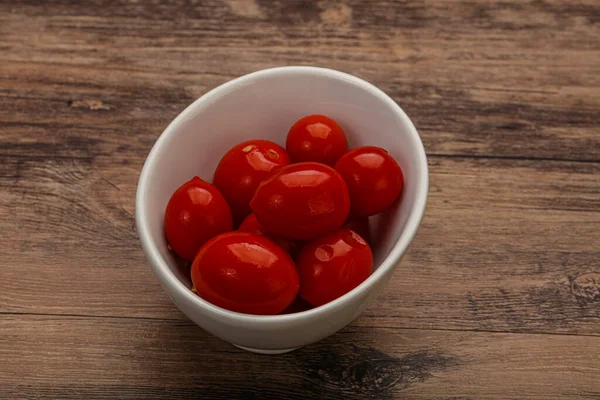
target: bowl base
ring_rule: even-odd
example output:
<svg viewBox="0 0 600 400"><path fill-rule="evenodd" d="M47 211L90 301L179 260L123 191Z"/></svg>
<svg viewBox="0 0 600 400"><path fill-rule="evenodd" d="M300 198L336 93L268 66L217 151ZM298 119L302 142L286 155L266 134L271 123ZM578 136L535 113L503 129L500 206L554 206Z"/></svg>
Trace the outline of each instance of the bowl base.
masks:
<svg viewBox="0 0 600 400"><path fill-rule="evenodd" d="M288 353L293 351L297 349L298 348L284 349L273 350L263 349L258 349L250 348L233 344L236 347L243 350L251 352L260 354L275 355Z"/></svg>

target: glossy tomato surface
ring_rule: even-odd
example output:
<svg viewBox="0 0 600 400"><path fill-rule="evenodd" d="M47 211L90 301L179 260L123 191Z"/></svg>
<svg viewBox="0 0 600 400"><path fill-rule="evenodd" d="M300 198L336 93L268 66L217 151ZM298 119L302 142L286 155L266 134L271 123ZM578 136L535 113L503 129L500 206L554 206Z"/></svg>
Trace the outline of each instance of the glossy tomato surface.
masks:
<svg viewBox="0 0 600 400"><path fill-rule="evenodd" d="M396 161L382 148L370 146L364 146L350 150L341 157L335 165L335 169L342 175L346 182L349 190L352 203L352 214L359 216L370 216L380 213L392 205L400 196L403 186L403 173Z"/></svg>
<svg viewBox="0 0 600 400"><path fill-rule="evenodd" d="M309 161L320 162L332 166L347 151L348 147L347 140L345 134L339 125L332 119L322 115L309 115L297 121L291 128L288 133L286 141L286 149L291 158L295 162L300 162Z"/></svg>
<svg viewBox="0 0 600 400"><path fill-rule="evenodd" d="M368 217L360 216L350 215L342 227L352 230L360 235L367 243L371 243L370 239L370 225Z"/></svg>
<svg viewBox="0 0 600 400"><path fill-rule="evenodd" d="M237 231L242 231L254 233L264 236L274 241L275 243L292 256L296 254L301 246L301 243L291 240L286 239L273 234L269 233L265 228L258 220L255 214L253 213L246 217L239 227Z"/></svg>
<svg viewBox="0 0 600 400"><path fill-rule="evenodd" d="M325 234L342 226L349 214L350 208L350 200L347 186L341 176L332 168L323 164L312 162L304 162L290 165L282 168L258 187L250 204L253 211L261 223L269 232L288 239L299 240L311 239Z"/></svg>
<svg viewBox="0 0 600 400"><path fill-rule="evenodd" d="M262 181L270 176L283 166L290 164L291 160L284 148L273 142L266 140L250 140L239 144L230 149L221 159L216 169L213 179L213 184L219 189L230 205L235 221L239 224L250 212L249 203L257 187Z"/></svg>
<svg viewBox="0 0 600 400"><path fill-rule="evenodd" d="M214 186L198 177L194 177L176 190L169 200L164 217L164 228L168 244L179 256L186 260L191 261L204 243L212 237L224 232L232 230L233 226L231 211L225 199Z"/></svg>
<svg viewBox="0 0 600 400"><path fill-rule="evenodd" d="M222 234L208 241L201 249L194 260L191 270L192 281L199 296L220 307L233 311L250 314L265 315L273 315L282 312L294 301L299 289L299 282L296 268L290 256L273 242L263 236L252 233L235 231Z"/></svg>
<svg viewBox="0 0 600 400"><path fill-rule="evenodd" d="M364 239L354 231L344 228L311 242L302 249L296 260L301 285L300 296L314 306L321 306L349 292L369 277L373 264L373 258L371 249Z"/></svg>

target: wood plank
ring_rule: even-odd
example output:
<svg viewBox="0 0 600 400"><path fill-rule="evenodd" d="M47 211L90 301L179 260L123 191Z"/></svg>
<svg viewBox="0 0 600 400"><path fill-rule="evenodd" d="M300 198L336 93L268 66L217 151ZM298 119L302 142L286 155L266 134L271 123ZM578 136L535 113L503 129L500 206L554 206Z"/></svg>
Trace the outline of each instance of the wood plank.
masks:
<svg viewBox="0 0 600 400"><path fill-rule="evenodd" d="M396 326L410 328L433 328L576 333L600 336L600 247L600 164L592 163L483 159L437 158L430 158L431 188L427 212L414 244L382 295L358 323L365 326ZM45 159L44 154L52 148L41 143L19 145L13 151L20 155L0 165L0 186L11 189L0 196L0 239L4 245L1 250L0 312L20 312L182 318L170 303L147 266L139 246L133 220L135 185L140 165L122 164L119 153L112 150L118 145L99 136L91 146L75 141L63 159ZM31 150L40 158L21 156ZM45 136L49 143L59 137Z"/></svg>
<svg viewBox="0 0 600 400"><path fill-rule="evenodd" d="M241 11L239 3L206 2L201 9L165 5L157 15L128 2L109 18L102 4L57 3L52 9L23 1L0 13L0 91L0 170L1 238L6 244L1 250L0 310L12 312L39 312L180 318L149 273L139 247L132 220L135 183L145 156L164 125L195 97L235 75L280 63L320 60L368 78L390 92L412 115L415 111L429 153L465 154L474 156L597 159L599 134L595 123L598 98L595 2L451 3L432 1L425 10L418 2L382 3L368 10L355 1L345 6L324 5L322 12L280 3L272 7L250 2ZM367 312L363 324L396 324L407 327L598 333L598 207L598 163L578 163L449 159L431 158L432 187L427 215L415 244L380 301ZM295 29L286 23L305 19L313 29ZM345 29L343 17L350 11L352 15ZM522 129L535 120L535 130ZM333 17L342 18L342 23L328 23Z"/></svg>
<svg viewBox="0 0 600 400"><path fill-rule="evenodd" d="M562 332L598 335L600 318L600 210L600 177L598 165L579 165L560 163L518 162L487 160L456 160L434 159L431 164L431 191L425 218L415 241L384 293L360 322L370 326L442 327L460 329Z"/></svg>
<svg viewBox="0 0 600 400"><path fill-rule="evenodd" d="M0 398L131 399L175 398L346 399L600 399L598 352L600 348L600 129L600 3L596 0L427 0L323 1L205 0L201 2L76 0L46 2L20 0L0 5L0 294ZM268 357L243 352L201 331L176 310L149 271L139 245L133 219L136 182L146 154L164 127L195 98L229 79L255 70L282 65L317 65L339 69L367 79L391 95L412 116L430 156L431 187L427 213L414 244L380 298L353 324L329 339L287 355Z"/></svg>
<svg viewBox="0 0 600 400"><path fill-rule="evenodd" d="M600 348L600 338L556 335L501 334L351 327L319 343L282 356L261 356L241 351L207 334L187 321L160 321L113 318L80 318L45 316L5 316L0 317L0 343L11 343L0 348L0 398L29 398L96 399L123 398L168 399L197 397L217 399L246 398L277 399L309 399L316 398L339 399L545 399L590 399L599 397L597 352Z"/></svg>
<svg viewBox="0 0 600 400"><path fill-rule="evenodd" d="M0 11L0 121L27 137L47 131L68 130L83 138L98 126L120 138L139 133L144 140L154 137L184 106L213 87L233 77L259 69L280 65L301 64L328 66L350 72L373 82L391 95L408 112L420 130L428 153L591 160L600 161L600 130L596 117L600 102L600 26L598 1L461 1L345 2L307 2L213 1L191 4L160 2L152 9L137 2L123 2L116 7L104 1L85 2L63 1L49 6L23 0ZM89 112L90 104L102 105L94 112Z"/></svg>

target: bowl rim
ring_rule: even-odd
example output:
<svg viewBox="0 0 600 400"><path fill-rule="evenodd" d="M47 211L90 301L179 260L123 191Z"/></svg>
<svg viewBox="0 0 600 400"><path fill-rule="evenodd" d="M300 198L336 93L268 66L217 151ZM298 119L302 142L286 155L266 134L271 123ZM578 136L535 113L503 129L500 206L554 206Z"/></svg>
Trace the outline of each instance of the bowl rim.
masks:
<svg viewBox="0 0 600 400"><path fill-rule="evenodd" d="M135 214L136 226L142 247L154 273L164 286L176 291L194 306L212 314L216 317L238 323L243 322L265 325L276 325L288 323L300 319L314 319L333 312L351 299L367 292L381 279L395 268L413 240L424 214L427 201L429 182L429 173L426 153L419 135L414 125L402 108L382 90L370 83L353 75L333 69L313 66L283 66L259 70L230 80L208 91L185 108L178 116L174 118L156 140L145 161L138 181L135 204ZM318 307L297 313L273 315L253 315L228 310L215 305L195 294L182 282L173 273L151 238L145 215L145 198L150 174L154 167L160 148L176 133L178 125L190 117L202 103L212 102L234 91L238 86L243 85L252 80L270 75L293 75L298 73L317 74L329 78L347 81L383 100L408 129L409 139L417 150L418 167L423 171L424 180L417 187L415 205L406 222L404 232L375 271L357 287L337 299Z"/></svg>

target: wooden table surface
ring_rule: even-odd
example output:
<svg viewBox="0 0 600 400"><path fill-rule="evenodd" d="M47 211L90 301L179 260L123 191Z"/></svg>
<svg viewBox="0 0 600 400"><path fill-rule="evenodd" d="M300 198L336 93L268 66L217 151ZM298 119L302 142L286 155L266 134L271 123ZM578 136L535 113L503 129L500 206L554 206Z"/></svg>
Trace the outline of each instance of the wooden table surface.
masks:
<svg viewBox="0 0 600 400"><path fill-rule="evenodd" d="M145 399L153 398L360 399L600 399L600 2L563 0L291 1L45 1L2 1L0 14L0 398ZM412 247L381 296L358 320L331 338L283 356L260 356L238 350L194 326L172 305L148 267L138 241L133 218L136 183L146 155L165 126L192 101L215 86L240 75L268 67L299 64L330 67L355 74L384 89L410 115L422 136L429 159L431 183L427 213Z"/></svg>

